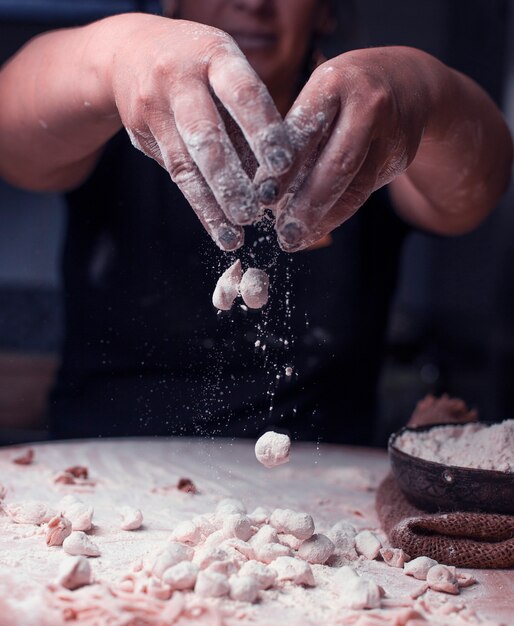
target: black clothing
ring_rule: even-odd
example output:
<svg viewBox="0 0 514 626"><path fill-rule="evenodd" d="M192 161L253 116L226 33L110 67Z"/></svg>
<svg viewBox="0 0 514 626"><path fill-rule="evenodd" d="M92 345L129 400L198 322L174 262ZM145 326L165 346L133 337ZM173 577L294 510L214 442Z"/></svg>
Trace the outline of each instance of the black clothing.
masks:
<svg viewBox="0 0 514 626"><path fill-rule="evenodd" d="M156 163L131 147L124 132L112 139L92 177L79 189L67 195L69 207L67 235L63 255L66 327L62 365L50 403L54 436L63 437L170 434L208 434L255 437L268 425L289 429L294 437L360 444L368 443L372 435L375 390L390 298L394 288L402 241L407 229L391 210L386 191L377 192L349 222L334 232L331 246L289 255L278 250L272 230L249 229L244 249L228 256L216 248L176 186ZM270 301L263 311L245 311L237 304L228 314L217 314L210 300L218 276L235 259L270 271ZM283 377L287 364L294 368L293 377ZM267 348L254 347L258 339Z"/></svg>

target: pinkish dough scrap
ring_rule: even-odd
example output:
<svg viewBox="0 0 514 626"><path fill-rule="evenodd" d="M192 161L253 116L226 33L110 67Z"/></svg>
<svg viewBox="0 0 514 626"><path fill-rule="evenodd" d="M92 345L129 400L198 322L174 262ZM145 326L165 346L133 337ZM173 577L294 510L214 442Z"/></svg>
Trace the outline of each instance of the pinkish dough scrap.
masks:
<svg viewBox="0 0 514 626"><path fill-rule="evenodd" d="M248 268L243 275L239 286L239 290L245 303L249 308L256 309L262 308L268 302L269 282L268 275L262 270L254 268Z"/></svg>
<svg viewBox="0 0 514 626"><path fill-rule="evenodd" d="M242 276L242 270L240 261L236 260L220 277L217 282L212 298L213 305L218 309L227 311L231 308L234 301L239 293L239 286Z"/></svg>
<svg viewBox="0 0 514 626"><path fill-rule="evenodd" d="M259 438L255 445L255 453L257 460L267 468L271 468L288 462L291 443L290 439L287 435L274 432L275 431L268 431Z"/></svg>

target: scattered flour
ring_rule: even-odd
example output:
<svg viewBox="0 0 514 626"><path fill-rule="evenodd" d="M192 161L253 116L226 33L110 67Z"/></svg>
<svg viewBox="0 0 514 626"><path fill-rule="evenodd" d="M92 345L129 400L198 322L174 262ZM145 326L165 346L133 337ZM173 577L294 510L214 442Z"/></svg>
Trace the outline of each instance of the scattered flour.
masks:
<svg viewBox="0 0 514 626"><path fill-rule="evenodd" d="M28 468L19 468L9 459L2 480L8 484L7 504L12 493L19 499L35 493L51 510L95 505L95 524L87 533L76 531L48 550L45 540L49 532L66 533L69 526L59 514L39 527L40 514L28 516L33 520L21 525L8 516L0 516L0 537L7 540L0 575L0 607L13 623L56 626L71 622L79 624L114 624L143 623L149 626L184 623L197 625L234 624L261 626L280 621L298 626L339 623L367 626L415 623L437 626L467 626L485 623L463 604L468 594L452 604L452 594L476 581L471 576L432 562L421 583L378 560L371 561L363 554L356 559L355 540L366 538L365 528L373 528L373 517L352 515L347 519L341 516L341 504L349 494L328 510L320 510L316 525L310 514L290 509L272 509L269 505L296 500L314 507L321 503L319 486L305 499L307 475L284 476L285 493L266 495L269 485L248 462L249 480L242 481L238 496L250 487L251 513L239 498L219 499L218 483L207 474L200 481L199 495L185 497L178 490L162 493L154 491L155 482L144 473L151 470L158 482L162 481L163 462L157 463L154 454L138 475L125 476L127 464L111 465L113 472L92 495L87 504L69 494L56 505L63 492L78 491L78 485L55 485L53 468L46 472L38 451L38 468L23 486ZM120 528L120 515L130 487L130 498L145 512L145 525L138 533L128 533ZM29 622L17 604L10 604L12 592L4 600L6 579L29 602L37 598L39 608ZM382 557L396 560L397 566L406 555L381 547ZM92 562L83 555L91 552L92 538L103 555ZM197 478L186 454L183 465ZM75 544L76 557L67 556L65 551ZM320 475L309 466L309 476L320 481ZM33 483L43 475L47 479L37 489ZM124 472L124 479L113 479L116 470ZM354 489L355 498L371 496ZM269 506L255 508L259 500ZM178 473L184 468L169 465ZM163 458L169 460L169 445ZM22 478L14 481L16 471Z"/></svg>
<svg viewBox="0 0 514 626"><path fill-rule="evenodd" d="M480 423L470 423L463 426L450 425L434 427L427 431L417 432L413 430L406 431L395 440L395 447L400 450L410 455L435 462L454 466L510 472L514 472L514 420L507 420L501 423L488 426Z"/></svg>

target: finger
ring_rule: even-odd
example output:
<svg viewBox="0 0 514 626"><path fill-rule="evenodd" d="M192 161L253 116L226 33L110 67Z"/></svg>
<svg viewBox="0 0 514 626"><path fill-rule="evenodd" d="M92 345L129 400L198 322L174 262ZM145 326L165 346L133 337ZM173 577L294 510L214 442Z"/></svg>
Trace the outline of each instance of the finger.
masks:
<svg viewBox="0 0 514 626"><path fill-rule="evenodd" d="M175 97L173 103L173 112L176 126L188 153L202 175L223 212L231 223L242 225L252 223L258 218L260 211L254 185L244 170L236 152L227 134L222 120L210 94L203 84L199 83L188 84L188 88ZM173 167L173 158L174 144L164 136L159 138L161 144L165 144L165 152L169 153L171 161L170 166Z"/></svg>
<svg viewBox="0 0 514 626"><path fill-rule="evenodd" d="M171 178L179 187L204 227L219 248L225 251L234 251L244 244L244 233L242 228L231 223L220 208L212 192L189 155L188 151L181 138L171 116L169 116L165 123L161 124L155 129L149 127L143 134L139 133L140 140L144 141L145 152L157 160L170 174ZM166 137L165 145L155 137Z"/></svg>
<svg viewBox="0 0 514 626"><path fill-rule="evenodd" d="M304 183L296 193L286 212L282 214L277 222L277 231L281 245L286 249L295 249L303 245L309 235L326 216L334 205L343 195L360 170L368 154L372 140L373 126L363 123L356 124L354 106L350 105L340 116L340 119L332 129L330 137L316 163L309 173Z"/></svg>
<svg viewBox="0 0 514 626"><path fill-rule="evenodd" d="M254 179L260 201L265 207L273 204L280 195L286 190L293 193L300 187L313 165L314 161L313 157L322 147L328 135L328 131L337 115L340 104L338 97L328 97L319 89L316 82L305 87L288 114L285 121L286 129L290 139L294 154L294 162L288 172L277 181L270 177L269 170L265 167L260 167Z"/></svg>
<svg viewBox="0 0 514 626"><path fill-rule="evenodd" d="M229 57L225 54L220 54L213 57L209 69L209 82L216 95L235 121L237 122L256 157L259 164L267 168L271 176L280 176L290 168L293 158L293 153L283 120L265 86L242 54L233 55Z"/></svg>
<svg viewBox="0 0 514 626"><path fill-rule="evenodd" d="M283 245L284 249L291 252L305 249L322 238L341 225L356 213L374 191L381 186L380 177L380 171L384 158L383 149L372 143L366 158L359 171L340 197L335 201L319 221L308 216L312 220L305 239L295 244Z"/></svg>

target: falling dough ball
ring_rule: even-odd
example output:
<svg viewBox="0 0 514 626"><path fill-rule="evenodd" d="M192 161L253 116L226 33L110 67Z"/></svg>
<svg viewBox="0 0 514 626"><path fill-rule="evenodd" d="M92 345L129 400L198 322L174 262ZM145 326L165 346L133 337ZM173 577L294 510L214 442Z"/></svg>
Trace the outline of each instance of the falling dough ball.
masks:
<svg viewBox="0 0 514 626"><path fill-rule="evenodd" d="M289 437L284 434L277 433L273 431L268 431L258 439L255 445L255 453L257 460L267 468L271 468L288 462L291 442Z"/></svg>
<svg viewBox="0 0 514 626"><path fill-rule="evenodd" d="M220 277L217 282L212 298L213 305L218 309L227 311L231 308L234 301L238 295L242 274L241 264L239 260L236 260Z"/></svg>
<svg viewBox="0 0 514 626"><path fill-rule="evenodd" d="M254 268L248 268L242 276L239 286L239 290L245 303L249 308L256 309L262 308L268 302L269 280L268 275L262 270Z"/></svg>

